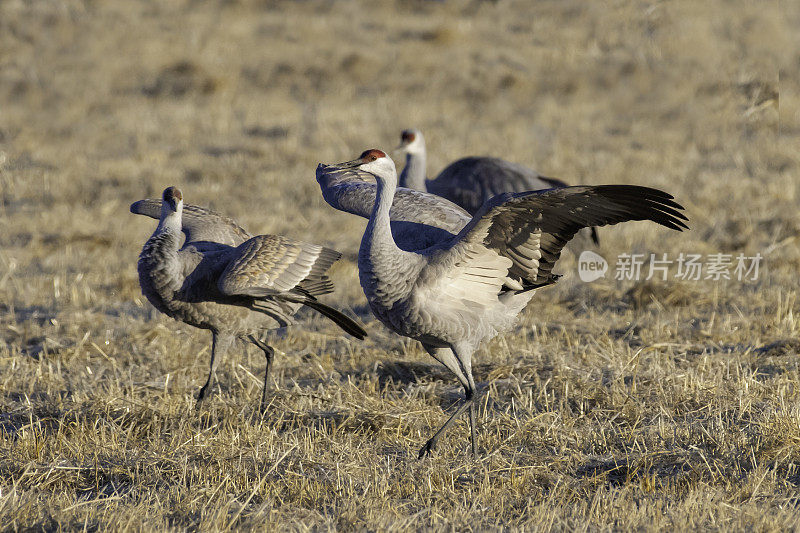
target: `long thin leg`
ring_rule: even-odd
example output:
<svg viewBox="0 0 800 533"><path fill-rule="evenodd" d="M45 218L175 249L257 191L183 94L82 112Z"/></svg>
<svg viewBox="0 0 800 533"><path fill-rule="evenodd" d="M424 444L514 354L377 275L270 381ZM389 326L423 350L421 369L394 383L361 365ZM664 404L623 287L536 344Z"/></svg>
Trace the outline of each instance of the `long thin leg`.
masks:
<svg viewBox="0 0 800 533"><path fill-rule="evenodd" d="M465 390L465 395L469 402L469 407L470 411L469 415L471 444L472 454L474 458L478 457L477 439L476 402L475 396L476 388L471 368L471 356L475 348L465 343L452 345L451 349L454 354L459 365L462 373L466 377Z"/></svg>
<svg viewBox="0 0 800 533"><path fill-rule="evenodd" d="M469 428L471 433L470 438L472 441L472 456L476 458L478 457L478 436L476 428L478 426L476 410L477 410L477 402L473 400L469 407Z"/></svg>
<svg viewBox="0 0 800 533"><path fill-rule="evenodd" d="M222 356L226 353L234 338L228 335L222 335L212 331L212 346L209 373L206 383L202 386L198 394L197 399L196 408L199 408L201 404L206 398L210 390L217 365Z"/></svg>
<svg viewBox="0 0 800 533"><path fill-rule="evenodd" d="M477 424L476 419L476 402L474 398L470 405L470 412L469 414L470 418L471 440L472 455L476 458L478 457L477 439L476 428Z"/></svg>
<svg viewBox="0 0 800 533"><path fill-rule="evenodd" d="M420 459L430 453L435 447L439 439L444 433L465 410L470 409L470 419L472 431L472 447L473 455L477 455L476 436L474 418L474 391L465 385L465 401L460 405L456 411L436 432L426 443L420 450L419 455Z"/></svg>
<svg viewBox="0 0 800 533"><path fill-rule="evenodd" d="M262 394L260 408L262 414L266 411L267 403L267 393L269 386L269 376L274 356L274 349L262 341L253 336L249 336L250 341L258 347L264 352L266 359L266 366L264 378L264 385L262 390Z"/></svg>
<svg viewBox="0 0 800 533"><path fill-rule="evenodd" d="M468 343L461 343L457 345L452 345L448 348L438 347L422 344L429 354L453 372L465 389L465 401L447 421L426 443L420 450L419 457L421 458L431 452L436 445L439 438L466 409L470 408L470 429L471 445L473 456L477 456L476 411L475 413L474 397L476 389L471 370L471 357L473 349Z"/></svg>

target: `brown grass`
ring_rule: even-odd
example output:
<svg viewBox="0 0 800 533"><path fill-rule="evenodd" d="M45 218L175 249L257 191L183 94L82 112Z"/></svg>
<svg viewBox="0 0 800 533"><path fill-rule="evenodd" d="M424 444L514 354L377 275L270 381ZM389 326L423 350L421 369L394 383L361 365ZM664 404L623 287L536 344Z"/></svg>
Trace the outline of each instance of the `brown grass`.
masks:
<svg viewBox="0 0 800 533"><path fill-rule="evenodd" d="M0 526L11 530L322 529L731 529L777 530L800 527L800 368L798 364L800 240L798 9L790 2L434 2L290 1L122 2L6 0L0 4ZM687 207L693 230L680 234L640 223L602 230L600 253L763 253L764 269L757 282L579 282L572 253L560 262L561 283L538 294L513 333L493 342L476 356L476 378L485 390L479 413L481 461L468 458L466 425L459 422L430 460L416 461L418 448L461 395L453 379L429 360L416 343L396 337L370 318L358 286L354 258L365 221L331 210L322 202L313 175L316 163L346 160L368 147L392 148L401 130L414 125L426 133L432 174L460 155L495 154L575 183L635 183L665 188ZM180 185L188 202L215 207L255 232L280 233L333 246L346 254L333 271L338 291L327 299L367 320L371 337L359 344L311 313L273 342L279 350L271 409L264 419L255 413L264 361L254 349L236 349L219 367L220 388L201 415L193 411L193 396L206 373L209 336L155 313L139 293L134 261L155 222L128 214L129 202L156 195L167 185Z"/></svg>

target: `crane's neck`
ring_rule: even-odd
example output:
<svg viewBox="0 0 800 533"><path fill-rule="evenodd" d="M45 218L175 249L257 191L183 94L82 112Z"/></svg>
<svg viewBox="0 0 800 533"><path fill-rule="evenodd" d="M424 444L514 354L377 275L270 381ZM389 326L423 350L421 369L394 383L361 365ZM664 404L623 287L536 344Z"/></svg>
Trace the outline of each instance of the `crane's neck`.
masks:
<svg viewBox="0 0 800 533"><path fill-rule="evenodd" d="M372 211L361 245L361 250L369 250L372 254L378 254L384 251L388 251L395 249L399 250L393 238L391 231L391 225L390 212L396 188L394 181L389 181L379 178L377 181L377 189L375 202Z"/></svg>
<svg viewBox="0 0 800 533"><path fill-rule="evenodd" d="M159 220L159 223L153 235L160 233L168 233L177 237L179 236L181 230L182 220L182 213L178 211L166 211L165 207Z"/></svg>
<svg viewBox="0 0 800 533"><path fill-rule="evenodd" d="M394 303L406 297L413 283L414 271L419 267L420 257L416 254L401 250L395 243L391 230L390 210L396 187L394 180L387 182L378 178L375 204L361 243L358 260L360 281L366 297L374 312L379 313L381 309L391 308Z"/></svg>
<svg viewBox="0 0 800 533"><path fill-rule="evenodd" d="M406 155L406 161L405 166L399 178L399 186L425 192L426 192L426 152L422 150L411 152L410 150Z"/></svg>
<svg viewBox="0 0 800 533"><path fill-rule="evenodd" d="M153 236L161 236L165 252L177 252L180 246L182 222L182 213L179 211L166 211L166 208L163 212Z"/></svg>
<svg viewBox="0 0 800 533"><path fill-rule="evenodd" d="M178 254L181 238L181 213L172 211L168 213L163 212L157 228L145 244L139 257L138 270L140 283L143 293L154 306L163 312L168 312L169 302L173 299L173 295L182 285L184 278Z"/></svg>
<svg viewBox="0 0 800 533"><path fill-rule="evenodd" d="M140 262L160 264L162 268L173 262L177 262L177 254L180 246L181 238L181 225L182 221L180 212L163 212L156 229L145 245L140 256Z"/></svg>

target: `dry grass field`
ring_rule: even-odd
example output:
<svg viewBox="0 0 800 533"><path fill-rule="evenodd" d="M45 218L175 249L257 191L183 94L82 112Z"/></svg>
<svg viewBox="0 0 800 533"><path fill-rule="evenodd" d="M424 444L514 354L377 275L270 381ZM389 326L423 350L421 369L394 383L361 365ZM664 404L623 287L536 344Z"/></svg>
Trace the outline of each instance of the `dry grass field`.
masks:
<svg viewBox="0 0 800 533"><path fill-rule="evenodd" d="M773 530L800 529L800 103L800 3L735 1L513 1L219 0L112 2L93 0L1 0L0 5L0 530L326 530L330 529ZM680 233L642 222L601 229L599 253L612 264L620 253L763 255L758 280L680 280L623 280L579 281L575 253L566 252L557 268L563 280L538 293L514 330L477 352L474 364L480 390L478 461L468 455L467 421L459 421L430 459L416 460L418 449L463 395L456 381L414 343L391 333L371 317L359 288L355 259L365 222L325 205L313 176L316 163L344 161L371 147L393 149L406 126L426 132L431 175L462 155L498 155L576 184L630 183L665 188L686 206L692 231ZM324 299L361 318L371 336L358 343L312 312L301 314L299 324L269 338L278 350L270 409L263 418L257 411L264 360L259 350L239 345L218 367L219 386L201 413L194 410L194 396L206 375L211 335L161 316L143 299L138 286L135 259L156 222L127 212L131 201L159 195L168 184L182 187L187 202L214 207L255 233L278 233L331 246L345 254L332 271L338 290Z"/></svg>

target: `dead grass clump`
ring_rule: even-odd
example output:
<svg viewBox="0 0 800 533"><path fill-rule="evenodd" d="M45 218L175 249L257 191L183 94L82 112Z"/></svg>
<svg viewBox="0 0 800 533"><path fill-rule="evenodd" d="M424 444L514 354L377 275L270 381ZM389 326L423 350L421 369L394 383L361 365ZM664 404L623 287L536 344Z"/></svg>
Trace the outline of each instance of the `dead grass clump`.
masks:
<svg viewBox="0 0 800 533"><path fill-rule="evenodd" d="M758 348L754 351L758 354L765 357L779 357L800 354L800 340L796 339L784 339L769 343Z"/></svg>
<svg viewBox="0 0 800 533"><path fill-rule="evenodd" d="M210 95L217 91L219 87L219 81L210 76L203 68L189 61L180 61L162 69L151 84L142 88L143 93L150 97L169 97L178 98L193 94Z"/></svg>

